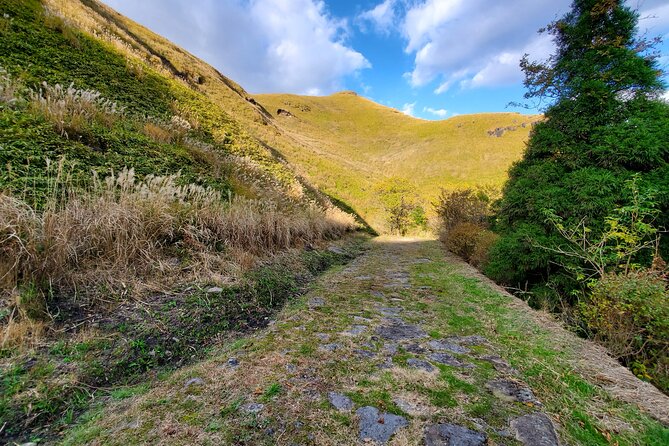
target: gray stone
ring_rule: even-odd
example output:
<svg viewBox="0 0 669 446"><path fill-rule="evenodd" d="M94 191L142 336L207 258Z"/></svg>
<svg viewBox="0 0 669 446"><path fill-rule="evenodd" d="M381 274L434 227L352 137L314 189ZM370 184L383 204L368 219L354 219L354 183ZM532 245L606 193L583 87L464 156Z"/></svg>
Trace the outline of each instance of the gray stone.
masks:
<svg viewBox="0 0 669 446"><path fill-rule="evenodd" d="M329 392L328 395L329 402L339 411L344 412L350 411L354 406L352 400L346 396L342 394L334 392Z"/></svg>
<svg viewBox="0 0 669 446"><path fill-rule="evenodd" d="M327 341L330 339L330 335L323 333L316 333L315 336L322 341Z"/></svg>
<svg viewBox="0 0 669 446"><path fill-rule="evenodd" d="M364 317L358 316L354 316L354 321L357 322L361 322L368 323L372 321L373 320Z"/></svg>
<svg viewBox="0 0 669 446"><path fill-rule="evenodd" d="M237 358L232 357L228 359L226 363L228 367L234 368L238 366L239 366L239 362Z"/></svg>
<svg viewBox="0 0 669 446"><path fill-rule="evenodd" d="M221 293L223 292L223 288L219 287L211 287L207 289L206 288L206 293L210 294Z"/></svg>
<svg viewBox="0 0 669 446"><path fill-rule="evenodd" d="M384 352L390 355L395 355L398 351L398 345L394 343L385 343L383 348Z"/></svg>
<svg viewBox="0 0 669 446"><path fill-rule="evenodd" d="M426 352L426 349L424 348L420 345L416 343L412 343L405 347L405 351L416 354L422 354Z"/></svg>
<svg viewBox="0 0 669 446"><path fill-rule="evenodd" d="M378 363L378 368L382 370L389 369L393 368L394 366L392 359L393 358L384 358L384 361L379 364Z"/></svg>
<svg viewBox="0 0 669 446"><path fill-rule="evenodd" d="M432 372L434 370L434 366L428 362L427 361L415 358L411 358L407 359L407 364L411 367L423 370L428 372Z"/></svg>
<svg viewBox="0 0 669 446"><path fill-rule="evenodd" d="M511 428L515 433L516 439L526 446L559 446L559 441L553 424L549 418L543 413L537 412L511 420Z"/></svg>
<svg viewBox="0 0 669 446"><path fill-rule="evenodd" d="M359 276L355 277L356 280L365 281L373 279L371 278L373 277L366 275L362 275L364 276Z"/></svg>
<svg viewBox="0 0 669 446"><path fill-rule="evenodd" d="M483 345L488 343L487 339L481 336L477 335L472 335L468 336L455 336L449 337L444 341L458 344L471 346L478 345Z"/></svg>
<svg viewBox="0 0 669 446"><path fill-rule="evenodd" d="M365 358L373 358L377 355L374 352L362 349L357 349L353 351L358 357Z"/></svg>
<svg viewBox="0 0 669 446"><path fill-rule="evenodd" d="M307 304L310 308L317 308L322 306L325 305L325 299L321 297L314 297L310 299L309 300Z"/></svg>
<svg viewBox="0 0 669 446"><path fill-rule="evenodd" d="M441 351L449 351L453 353L460 354L466 354L472 351L468 348L458 344L452 343L447 342L439 340L435 340L428 343L429 347L434 350Z"/></svg>
<svg viewBox="0 0 669 446"><path fill-rule="evenodd" d="M366 331L368 327L365 325L353 325L349 330L343 333L343 334L351 336L357 336L361 334Z"/></svg>
<svg viewBox="0 0 669 446"><path fill-rule="evenodd" d="M285 368L288 373L292 373L296 372L297 368L296 365L292 364L286 364Z"/></svg>
<svg viewBox="0 0 669 446"><path fill-rule="evenodd" d="M346 252L337 246L332 245L327 248L329 252L339 255L346 255Z"/></svg>
<svg viewBox="0 0 669 446"><path fill-rule="evenodd" d="M407 420L403 417L387 413L380 413L378 409L370 406L366 406L357 410L356 414L359 418L359 437L361 441L366 442L370 441L382 444L387 443L391 437L395 434L397 430L408 425Z"/></svg>
<svg viewBox="0 0 669 446"><path fill-rule="evenodd" d="M192 386L199 386L204 385L204 380L201 378L191 378L186 381L184 385L184 388L188 388Z"/></svg>
<svg viewBox="0 0 669 446"><path fill-rule="evenodd" d="M472 364L465 363L450 355L445 353L432 353L428 358L437 363L451 366L455 367L466 368L473 368Z"/></svg>
<svg viewBox="0 0 669 446"><path fill-rule="evenodd" d="M518 371L512 367L505 361L501 357L494 355L485 355L478 357L478 359L491 363L497 371L511 375L517 375Z"/></svg>
<svg viewBox="0 0 669 446"><path fill-rule="evenodd" d="M435 424L427 427L425 431L425 446L485 446L487 442L487 436L483 433L474 431L464 427L452 424Z"/></svg>
<svg viewBox="0 0 669 446"><path fill-rule="evenodd" d="M324 344L320 346L321 349L326 351L333 352L341 348L341 345L336 343L331 343L329 344Z"/></svg>
<svg viewBox="0 0 669 446"><path fill-rule="evenodd" d="M399 320L391 320L389 324L381 326L376 329L376 334L387 340L396 340L423 338L427 336L425 332L417 326L405 323Z"/></svg>
<svg viewBox="0 0 669 446"><path fill-rule="evenodd" d="M510 402L532 403L539 404L532 391L525 385L516 381L501 379L499 380L493 380L488 382L486 386L494 395L503 400Z"/></svg>
<svg viewBox="0 0 669 446"><path fill-rule="evenodd" d="M241 407L242 411L252 414L256 414L262 411L264 407L264 405L259 403L247 403Z"/></svg>
<svg viewBox="0 0 669 446"><path fill-rule="evenodd" d="M382 315L387 316L398 316L403 310L402 308L398 307L380 307L379 310Z"/></svg>
<svg viewBox="0 0 669 446"><path fill-rule="evenodd" d="M431 263L432 261L431 259L427 258L420 258L414 261L414 263L418 264L427 263Z"/></svg>
<svg viewBox="0 0 669 446"><path fill-rule="evenodd" d="M377 298L381 298L385 297L385 294L383 292L374 290L370 292L372 296Z"/></svg>

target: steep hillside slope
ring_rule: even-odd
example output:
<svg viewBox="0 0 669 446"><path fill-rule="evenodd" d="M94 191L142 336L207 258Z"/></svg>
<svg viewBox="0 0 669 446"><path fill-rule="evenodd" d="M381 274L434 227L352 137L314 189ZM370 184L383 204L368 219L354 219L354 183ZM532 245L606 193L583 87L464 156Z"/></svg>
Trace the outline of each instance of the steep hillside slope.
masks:
<svg viewBox="0 0 669 446"><path fill-rule="evenodd" d="M256 96L263 106L274 113L284 110L277 118L279 128L295 140L296 144L286 148L284 154L290 162L302 168L307 176L322 190L350 204L376 228L383 229L385 222L384 212L376 196L375 186L387 177L400 177L411 181L427 205L438 195L440 187L450 188L475 185L500 186L506 178L506 169L520 157L532 126L541 117L507 113L483 114L454 117L443 121L426 121L407 116L397 110L374 103L351 92L343 92L326 97L307 97L277 94Z"/></svg>

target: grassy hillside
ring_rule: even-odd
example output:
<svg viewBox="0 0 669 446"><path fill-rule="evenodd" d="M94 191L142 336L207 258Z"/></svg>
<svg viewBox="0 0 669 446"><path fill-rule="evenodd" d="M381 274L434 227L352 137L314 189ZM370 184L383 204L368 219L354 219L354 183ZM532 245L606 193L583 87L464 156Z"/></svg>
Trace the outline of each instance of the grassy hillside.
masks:
<svg viewBox="0 0 669 446"><path fill-rule="evenodd" d="M398 177L410 180L427 205L435 199L441 187L452 188L478 185L499 186L505 181L507 168L521 156L532 123L538 120L539 116L526 116L515 113L502 113L459 116L443 121L426 121L407 116L397 110L380 105L349 92L343 92L326 97L306 97L280 94L258 95L257 98L264 107L276 114L279 109L288 111L293 116L279 115L276 120L279 128L294 140L295 144L285 148L283 153L292 164L300 167L306 176L324 191L348 203L377 229L383 229L385 224L384 212L376 194L376 186L388 177Z"/></svg>
<svg viewBox="0 0 669 446"><path fill-rule="evenodd" d="M241 88L199 60L94 1L0 0L0 443L50 442L92 403L115 393L119 386L142 382L161 371L203 357L214 340L266 324L268 316L326 267L352 258L344 250L327 247L355 226L351 217L334 208L328 199L299 178L254 128L270 127L271 118L248 99Z"/></svg>

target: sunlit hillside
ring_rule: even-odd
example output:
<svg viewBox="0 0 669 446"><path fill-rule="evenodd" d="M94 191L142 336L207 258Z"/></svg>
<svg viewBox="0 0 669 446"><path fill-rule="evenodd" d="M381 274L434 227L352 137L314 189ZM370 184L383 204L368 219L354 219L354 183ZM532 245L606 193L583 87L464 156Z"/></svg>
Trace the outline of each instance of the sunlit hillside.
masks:
<svg viewBox="0 0 669 446"><path fill-rule="evenodd" d="M277 116L277 126L297 143L284 147L284 155L322 190L348 203L377 229L383 229L385 224L384 211L376 196L376 185L387 177L398 177L410 180L427 206L437 196L441 188L457 188L467 186L501 186L505 180L508 167L520 157L532 126L541 117L509 113L482 114L457 116L443 121L429 121L413 118L394 109L377 104L349 91L325 97L308 97L282 94L260 95L255 98L266 108Z"/></svg>

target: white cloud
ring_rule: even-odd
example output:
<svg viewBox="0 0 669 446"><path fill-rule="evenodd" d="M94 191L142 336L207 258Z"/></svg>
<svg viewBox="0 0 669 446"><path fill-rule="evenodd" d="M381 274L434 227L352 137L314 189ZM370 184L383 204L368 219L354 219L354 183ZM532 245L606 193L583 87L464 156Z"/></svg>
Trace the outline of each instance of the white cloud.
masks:
<svg viewBox="0 0 669 446"><path fill-rule="evenodd" d="M406 115L410 116L415 117L415 108L416 104L415 102L413 103L405 103L403 106L401 111Z"/></svg>
<svg viewBox="0 0 669 446"><path fill-rule="evenodd" d="M195 4L189 0L103 0L108 4L204 59L252 92L286 92L306 94L325 94L341 89L344 78L371 66L364 56L347 45L345 40L348 22L330 17L323 2L318 0L201 0Z"/></svg>
<svg viewBox="0 0 669 446"><path fill-rule="evenodd" d="M430 107L426 107L423 109L425 113L426 112L444 119L448 114L448 111L444 109L435 109Z"/></svg>
<svg viewBox="0 0 669 446"><path fill-rule="evenodd" d="M522 79L519 62L524 53L529 52L532 58L544 58L550 54L552 46L549 36L539 35L535 32L568 10L571 0L517 0L512 3L495 0L427 0L410 7L400 28L407 41L405 52L415 54L414 67L407 77L412 86L423 86L437 80L439 84L434 93L442 93L456 85L465 88L502 85L516 83Z"/></svg>
<svg viewBox="0 0 669 446"><path fill-rule="evenodd" d="M367 31L365 25L370 22L375 31L384 34L388 34L395 25L396 15L395 7L396 7L397 0L385 0L373 8L362 13L357 18L357 23L360 24L363 31Z"/></svg>

